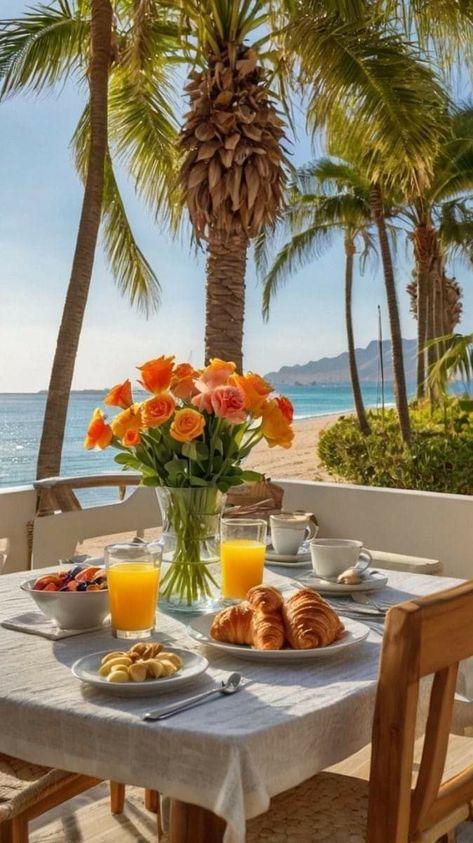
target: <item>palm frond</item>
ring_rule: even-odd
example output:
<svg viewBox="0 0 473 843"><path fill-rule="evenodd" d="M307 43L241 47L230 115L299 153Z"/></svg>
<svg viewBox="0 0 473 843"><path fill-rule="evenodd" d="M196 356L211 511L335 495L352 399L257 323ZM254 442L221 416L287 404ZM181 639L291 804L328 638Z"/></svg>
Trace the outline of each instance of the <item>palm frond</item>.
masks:
<svg viewBox="0 0 473 843"><path fill-rule="evenodd" d="M366 173L369 178L379 178L381 168L395 183L401 181L408 187L416 186L429 180L433 162L444 128L445 96L430 65L411 48L407 47L397 33L342 22L337 16L321 15L318 0L307 0L287 32L287 43L300 57L303 83L310 88L308 119L313 129L331 123L331 129L338 128L338 134L350 135L370 153L366 156Z"/></svg>
<svg viewBox="0 0 473 843"><path fill-rule="evenodd" d="M58 7L40 5L29 10L20 18L0 21L0 77L2 81L0 96L5 97L24 89L38 92L59 82L64 83L70 74L79 69L83 69L89 42L89 21L75 12L67 0L58 0Z"/></svg>
<svg viewBox="0 0 473 843"><path fill-rule="evenodd" d="M439 359L430 369L428 376L429 382L434 388L438 388L441 392L445 392L449 384L456 376L460 376L465 382L471 381L473 374L473 334L464 335L458 334L453 334L448 336L441 337L427 344L427 348L433 346L443 351Z"/></svg>
<svg viewBox="0 0 473 843"><path fill-rule="evenodd" d="M107 154L104 176L104 186L102 212L102 233L105 251L113 277L122 294L129 299L130 303L147 314L159 307L161 289L157 277L136 242L127 216L114 173L110 155ZM72 144L77 169L83 180L86 174L90 134L89 110L87 106L82 114L72 140Z"/></svg>
<svg viewBox="0 0 473 843"><path fill-rule="evenodd" d="M293 236L290 241L286 243L277 255L263 282L263 302L262 309L264 320L268 319L272 299L278 290L288 279L293 273L302 268L308 263L321 255L333 243L333 238L336 233L336 227L331 225L315 225Z"/></svg>
<svg viewBox="0 0 473 843"><path fill-rule="evenodd" d="M171 103L173 94L171 86L161 77L157 80L154 75L139 73L131 77L125 67L119 67L112 76L109 99L109 135L111 147L133 178L137 192L145 201L156 217L176 228L182 211L177 185L178 150L177 145L177 128Z"/></svg>

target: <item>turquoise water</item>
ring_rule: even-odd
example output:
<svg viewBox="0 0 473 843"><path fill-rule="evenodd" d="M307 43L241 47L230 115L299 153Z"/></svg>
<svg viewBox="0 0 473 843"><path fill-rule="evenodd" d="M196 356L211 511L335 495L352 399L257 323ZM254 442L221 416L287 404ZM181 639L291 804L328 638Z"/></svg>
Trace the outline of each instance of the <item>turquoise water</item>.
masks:
<svg viewBox="0 0 473 843"><path fill-rule="evenodd" d="M0 487L29 484L35 477L36 460L46 396L42 394L0 394ZM102 393L78 392L71 395L63 453L61 472L62 476L97 474L120 470L113 459L114 451L85 451L82 444L86 428L93 409L101 404ZM351 389L349 384L330 384L313 387L284 387L280 390L294 402L296 418L303 418L353 410ZM108 489L81 493L82 503L102 502L116 500L116 491ZM363 389L366 406L377 406L379 399L377 385L366 385ZM394 400L391 388L387 386L385 399L388 404Z"/></svg>

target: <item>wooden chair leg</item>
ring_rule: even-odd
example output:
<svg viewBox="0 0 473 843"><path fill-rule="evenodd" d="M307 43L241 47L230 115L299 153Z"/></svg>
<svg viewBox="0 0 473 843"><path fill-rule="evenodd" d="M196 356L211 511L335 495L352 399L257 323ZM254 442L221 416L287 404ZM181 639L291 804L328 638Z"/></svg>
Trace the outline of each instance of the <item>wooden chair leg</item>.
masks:
<svg viewBox="0 0 473 843"><path fill-rule="evenodd" d="M0 823L0 843L12 843L12 820L6 820Z"/></svg>
<svg viewBox="0 0 473 843"><path fill-rule="evenodd" d="M226 824L222 819L204 808L175 800L171 800L170 815L170 843L222 843Z"/></svg>
<svg viewBox="0 0 473 843"><path fill-rule="evenodd" d="M110 781L110 798L111 814L119 814L123 813L125 800L125 785L121 783Z"/></svg>
<svg viewBox="0 0 473 843"><path fill-rule="evenodd" d="M146 789L145 788L144 799L145 808L149 811L158 815L159 811L159 792L154 790Z"/></svg>
<svg viewBox="0 0 473 843"><path fill-rule="evenodd" d="M28 843L28 822L20 815L12 819L12 832L11 843Z"/></svg>

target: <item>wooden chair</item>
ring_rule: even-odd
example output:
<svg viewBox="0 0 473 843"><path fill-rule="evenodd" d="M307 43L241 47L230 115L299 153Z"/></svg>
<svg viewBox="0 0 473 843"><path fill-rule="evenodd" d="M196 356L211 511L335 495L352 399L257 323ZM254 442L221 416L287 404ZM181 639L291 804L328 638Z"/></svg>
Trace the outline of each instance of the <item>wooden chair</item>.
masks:
<svg viewBox="0 0 473 843"><path fill-rule="evenodd" d="M473 799L473 744L466 738L455 738L463 743L457 754L453 777L445 766L459 661L473 655L473 581L440 593L404 603L388 611L384 635L372 737L372 753L369 782L350 776L324 772L273 799L270 811L248 822L246 843L423 843L454 841L454 827L470 817L470 803ZM189 828L189 821L196 812L203 829L201 835L192 837L193 843L215 843L222 840L222 821L202 809L174 802L171 809L178 821L163 842L179 843L192 839L180 830ZM433 675L428 718L417 771L415 767L416 720L421 680Z"/></svg>
<svg viewBox="0 0 473 843"><path fill-rule="evenodd" d="M28 825L29 821L100 783L99 779L87 776L44 767L32 764L0 753L0 843L28 843ZM111 813L122 813L124 791L122 785L111 782Z"/></svg>

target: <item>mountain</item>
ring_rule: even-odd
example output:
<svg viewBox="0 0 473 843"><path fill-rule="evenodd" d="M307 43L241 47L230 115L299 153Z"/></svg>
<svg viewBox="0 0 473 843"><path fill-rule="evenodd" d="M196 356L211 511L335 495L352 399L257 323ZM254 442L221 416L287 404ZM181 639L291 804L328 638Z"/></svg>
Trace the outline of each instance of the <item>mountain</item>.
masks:
<svg viewBox="0 0 473 843"><path fill-rule="evenodd" d="M317 384L338 383L346 383L350 381L348 358L348 353L344 352L336 357L325 357L315 361L311 361L303 365L283 366L277 371L269 372L265 377L272 383L276 385L293 385L312 386ZM356 356L361 383L377 383L379 378L379 342L373 339L366 348L356 348ZM406 379L407 383L414 383L416 379L416 352L417 344L415 339L404 339L403 344ZM384 374L386 383L393 383L393 374L391 354L391 343L388 339L383 344Z"/></svg>

